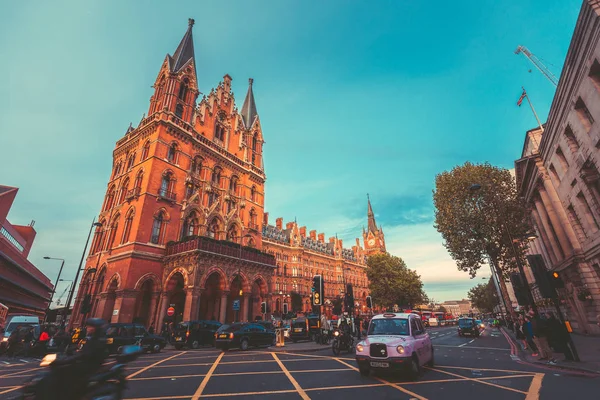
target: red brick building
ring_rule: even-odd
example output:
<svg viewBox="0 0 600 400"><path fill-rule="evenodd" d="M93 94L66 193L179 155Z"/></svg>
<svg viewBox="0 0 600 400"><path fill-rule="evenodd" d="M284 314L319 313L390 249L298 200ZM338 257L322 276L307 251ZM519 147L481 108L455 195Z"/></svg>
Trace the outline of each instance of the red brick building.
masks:
<svg viewBox="0 0 600 400"><path fill-rule="evenodd" d="M115 322L138 321L147 325L161 326L169 309L173 307L175 321L196 319L247 320L259 315L261 302L273 303L275 264L274 256L265 252L263 240L264 200L263 136L251 78L242 108L238 109L231 88L232 78L228 75L208 94L199 99L192 33L194 20L190 20L188 29L173 55L166 56L156 79L147 117L143 118L137 127L130 126L116 145L113 155L113 168L98 221L102 224L95 232L74 308L74 323L79 324L82 301L87 293L91 296L91 315ZM240 305L240 311L234 310L234 303Z"/></svg>
<svg viewBox="0 0 600 400"><path fill-rule="evenodd" d="M366 312L366 297L369 293L366 271L366 256L385 251L385 241L382 229L377 227L374 214L369 199L368 204L368 229L363 231L364 249L357 238L352 248L343 248L343 240L330 236L326 242L324 233L318 233L314 230L308 232L305 226L299 227L296 221L286 223L284 228L282 218L277 219L275 225L270 225L266 212L262 233L263 250L276 257L277 267L273 281L273 292L271 308L276 313L283 311L283 304L288 303L288 309L292 311L291 302L291 292L299 293L302 297L303 311L307 312L311 310L310 299L313 275L322 275L324 280L324 294L327 313L331 313L332 301L346 292L346 285L352 283L356 308Z"/></svg>
<svg viewBox="0 0 600 400"><path fill-rule="evenodd" d="M26 314L36 315L43 319L53 287L50 280L27 259L36 235L33 223L27 226L10 224L7 217L18 191L16 187L0 186L0 302L8 306L10 314Z"/></svg>

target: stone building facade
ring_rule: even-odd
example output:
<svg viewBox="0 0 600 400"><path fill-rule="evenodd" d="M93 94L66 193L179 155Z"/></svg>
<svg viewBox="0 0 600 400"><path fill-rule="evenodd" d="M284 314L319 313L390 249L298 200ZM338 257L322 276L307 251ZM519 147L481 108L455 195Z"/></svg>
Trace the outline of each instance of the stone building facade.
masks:
<svg viewBox="0 0 600 400"><path fill-rule="evenodd" d="M174 53L165 57L155 82L148 113L136 127L130 126L113 150L113 168L85 267L73 311L72 325L79 325L84 317L95 316L113 322L137 322L158 327L165 321L215 319L224 322L253 319L259 315L262 301L275 306L278 283L274 281L277 270L275 243L272 239L265 241L264 185L266 177L263 165L263 134L254 96L251 78L242 108L238 110L231 87L232 79L228 74L209 94L199 99L192 32L194 22L190 20L187 31ZM349 259L354 272L348 277L364 284L364 265ZM92 310L85 316L80 312L89 298ZM332 254L331 265L338 259ZM348 257L348 249L342 252Z"/></svg>
<svg viewBox="0 0 600 400"><path fill-rule="evenodd" d="M596 324L596 316L600 313L600 127L596 121L600 121L600 0L590 0L583 3L546 125L527 132L521 158L515 162L518 189L530 209L537 236L529 245L529 263L538 263L547 269L560 272L566 284L561 292L565 313L576 331L587 333L600 333L600 329ZM543 303L532 272L528 267L526 271L527 278L540 305Z"/></svg>
<svg viewBox="0 0 600 400"><path fill-rule="evenodd" d="M347 284L352 284L356 310L366 311L366 298L369 294L366 266L366 256L385 251L385 240L381 226L377 227L370 200L368 200L368 228L363 231L363 248L358 237L352 248L344 248L342 240L331 236L326 241L324 233L318 233L314 230L307 232L306 226L298 226L296 221L287 223L283 227L283 218L277 218L275 225L270 225L266 213L263 228L263 250L276 257L277 266L273 279L273 295L271 307L277 313L282 312L284 303L288 303L288 309L292 311L291 302L291 291L300 294L302 298L302 310L307 312L311 310L311 295L312 279L314 275L322 275L324 280L324 301L327 313L331 316L333 300L343 295L347 289Z"/></svg>

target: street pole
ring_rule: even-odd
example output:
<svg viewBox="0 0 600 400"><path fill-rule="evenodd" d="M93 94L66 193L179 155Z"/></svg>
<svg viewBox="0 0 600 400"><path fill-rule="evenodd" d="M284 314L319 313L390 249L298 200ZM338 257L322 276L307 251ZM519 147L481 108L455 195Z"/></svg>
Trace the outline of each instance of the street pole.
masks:
<svg viewBox="0 0 600 400"><path fill-rule="evenodd" d="M42 258L46 259L61 260L61 264L57 278L52 291L50 301L48 305L44 321L45 322L47 321L48 313L50 309L56 290L56 286L57 286L59 281L60 281L61 274L64 266L65 261L64 259L54 258L46 256Z"/></svg>
<svg viewBox="0 0 600 400"><path fill-rule="evenodd" d="M85 256L87 248L92 232L93 228L96 226L101 226L101 224L95 222L95 216L94 218L83 250L82 255L76 274L73 284L71 287L66 305L65 318L65 322L68 315L71 303L73 298L75 287L77 283L81 269ZM72 326L73 319L71 318L68 325ZM61 326L64 327L64 321Z"/></svg>
<svg viewBox="0 0 600 400"><path fill-rule="evenodd" d="M240 241L239 262L237 276L238 281L240 285L239 292L238 290L238 295L240 307L241 307L242 286L241 273L242 258L243 240L246 237L251 237L253 236L249 234L245 234L245 235L239 237ZM236 315L235 319L239 322L239 313L240 309L236 310ZM248 307L246 304L243 306Z"/></svg>

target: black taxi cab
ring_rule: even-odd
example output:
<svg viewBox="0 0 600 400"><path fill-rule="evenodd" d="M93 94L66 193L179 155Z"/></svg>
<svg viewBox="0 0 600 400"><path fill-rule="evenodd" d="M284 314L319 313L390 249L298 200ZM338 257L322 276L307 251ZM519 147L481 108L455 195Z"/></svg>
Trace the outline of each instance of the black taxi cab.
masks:
<svg viewBox="0 0 600 400"><path fill-rule="evenodd" d="M110 354L119 353L122 347L128 345L140 345L144 351L157 353L161 351L166 345L166 341L163 337L149 333L143 325L132 323L114 323L108 325L106 332L106 345Z"/></svg>

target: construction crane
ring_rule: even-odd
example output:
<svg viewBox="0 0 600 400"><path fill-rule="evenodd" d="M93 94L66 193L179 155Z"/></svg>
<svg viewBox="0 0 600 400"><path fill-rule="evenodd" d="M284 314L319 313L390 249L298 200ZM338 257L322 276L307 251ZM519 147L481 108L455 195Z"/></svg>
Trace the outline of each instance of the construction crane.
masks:
<svg viewBox="0 0 600 400"><path fill-rule="evenodd" d="M62 293L56 302L57 306L60 305L60 302L62 298L66 293L69 288L70 290L71 283Z"/></svg>
<svg viewBox="0 0 600 400"><path fill-rule="evenodd" d="M558 79L556 77L541 61L524 46L519 45L515 51L517 55L521 53L525 55L544 76L556 87L558 83Z"/></svg>

